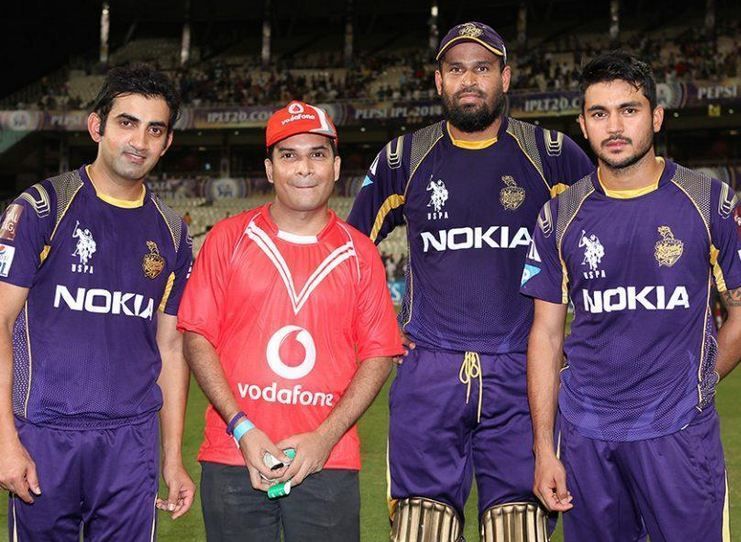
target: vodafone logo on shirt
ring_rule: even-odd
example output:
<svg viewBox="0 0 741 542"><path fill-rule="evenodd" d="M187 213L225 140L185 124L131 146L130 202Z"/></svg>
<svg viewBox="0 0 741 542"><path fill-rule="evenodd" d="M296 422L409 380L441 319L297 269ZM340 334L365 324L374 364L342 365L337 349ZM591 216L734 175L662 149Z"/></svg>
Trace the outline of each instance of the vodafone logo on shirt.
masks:
<svg viewBox="0 0 741 542"><path fill-rule="evenodd" d="M308 331L298 326L292 325L287 325L275 332L267 344L266 355L269 367L277 374L284 378L294 380L302 378L308 375L312 370L316 361L316 347L312 336ZM299 364L295 366L286 365L281 358L280 353L280 347L293 333L296 333L295 338L305 349L305 355L303 361Z"/></svg>
<svg viewBox="0 0 741 542"><path fill-rule="evenodd" d="M316 346L313 338L309 331L299 326L293 325L286 325L277 330L269 339L266 349L266 357L269 368L278 376L288 380L297 380L308 376L314 368L316 361ZM254 384L238 383L239 395L244 398L288 405L317 406L334 406L334 394L305 390L301 384L296 384L290 388L279 387L277 381L263 387ZM287 364L281 354L281 347L292 340L303 348L303 359L297 364Z"/></svg>

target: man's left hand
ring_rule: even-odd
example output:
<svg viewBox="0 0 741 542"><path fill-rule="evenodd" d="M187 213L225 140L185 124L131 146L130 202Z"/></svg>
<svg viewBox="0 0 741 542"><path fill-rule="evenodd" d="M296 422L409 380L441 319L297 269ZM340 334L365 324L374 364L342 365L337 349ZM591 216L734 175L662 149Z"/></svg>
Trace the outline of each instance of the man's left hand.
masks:
<svg viewBox="0 0 741 542"><path fill-rule="evenodd" d="M163 477L168 489L167 499L158 498L156 504L158 509L171 513L173 519L177 519L186 513L190 508L193 502L195 494L195 485L182 464L183 463L169 463L165 462L163 469Z"/></svg>
<svg viewBox="0 0 741 542"><path fill-rule="evenodd" d="M313 431L292 436L285 439L275 445L280 449L292 448L296 450L296 456L280 480L284 481L291 480L291 486L297 486L309 475L321 471L335 443L318 431Z"/></svg>

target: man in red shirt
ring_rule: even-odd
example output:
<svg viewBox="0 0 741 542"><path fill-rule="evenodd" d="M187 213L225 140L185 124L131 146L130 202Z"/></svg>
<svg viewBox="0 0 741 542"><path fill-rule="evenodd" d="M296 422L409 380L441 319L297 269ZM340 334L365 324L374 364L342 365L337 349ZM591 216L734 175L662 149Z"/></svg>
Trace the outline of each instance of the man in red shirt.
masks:
<svg viewBox="0 0 741 542"><path fill-rule="evenodd" d="M266 136L267 155L265 165L268 181L275 185L276 201L217 223L209 234L198 256L179 311L179 328L185 331L186 358L210 402L206 415L205 439L198 456L203 466L201 491L208 540L280 541L281 525L286 542L322 540L326 542L359 540L359 442L355 423L377 394L390 372L391 358L403 352L379 254L370 240L337 217L327 204L340 172L336 129L324 110L294 101L269 119ZM290 482L290 496L270 501L264 492L275 482ZM263 462L266 452L290 466L271 471ZM292 460L282 452L290 447L296 450Z"/></svg>

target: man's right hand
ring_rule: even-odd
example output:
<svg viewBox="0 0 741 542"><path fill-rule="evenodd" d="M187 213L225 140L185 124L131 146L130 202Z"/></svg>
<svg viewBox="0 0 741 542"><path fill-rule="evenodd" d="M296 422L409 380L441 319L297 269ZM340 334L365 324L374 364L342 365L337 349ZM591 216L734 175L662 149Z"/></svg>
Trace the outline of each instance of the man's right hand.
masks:
<svg viewBox="0 0 741 542"><path fill-rule="evenodd" d="M393 358L393 362L397 365L401 365L409 351L415 349L416 345L406 334L400 326L399 330L401 337L402 344L404 348L404 354Z"/></svg>
<svg viewBox="0 0 741 542"><path fill-rule="evenodd" d="M34 501L33 496L39 496L41 492L35 464L25 447L21 443L17 436L9 438L1 438L0 443L0 486L21 498L25 502L31 505Z"/></svg>
<svg viewBox="0 0 741 542"><path fill-rule="evenodd" d="M259 474L270 480L279 478L285 472L286 466L280 469L272 470L264 463L263 458L266 452L270 453L285 465L291 461L270 439L266 434L257 428L254 428L243 435L239 442L239 446L249 473L253 488L258 490L265 491L271 486Z"/></svg>
<svg viewBox="0 0 741 542"><path fill-rule="evenodd" d="M542 456L536 454L534 482L534 493L548 510L554 512L564 512L573 508L572 497L567 488L566 481L566 473L562 463L553 453Z"/></svg>

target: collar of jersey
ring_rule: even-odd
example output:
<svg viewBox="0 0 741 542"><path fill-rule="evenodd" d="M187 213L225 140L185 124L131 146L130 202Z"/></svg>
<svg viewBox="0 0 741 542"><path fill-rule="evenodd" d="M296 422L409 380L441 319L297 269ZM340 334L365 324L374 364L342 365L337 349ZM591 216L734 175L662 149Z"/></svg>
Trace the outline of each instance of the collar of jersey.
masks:
<svg viewBox="0 0 741 542"><path fill-rule="evenodd" d="M602 190L606 196L616 199L632 199L652 192L658 189L660 183L667 169L665 160L661 157L657 157L657 160L661 162L663 167L655 182L649 185L639 188L627 190L616 190L608 189L601 180L599 167L597 169L597 180Z"/></svg>
<svg viewBox="0 0 741 542"><path fill-rule="evenodd" d="M452 144L457 147L469 150L481 150L490 147L498 141L498 136L488 139L477 141L460 140L455 138L450 131L449 124L450 123L446 122L446 130Z"/></svg>
<svg viewBox="0 0 741 542"><path fill-rule="evenodd" d="M146 188L143 184L140 197L136 200L124 200L112 197L99 192L89 172L90 165L88 164L83 168L85 175L89 181L97 197L103 201L114 206L122 208L129 208L127 209L143 207L146 194Z"/></svg>
<svg viewBox="0 0 741 542"><path fill-rule="evenodd" d="M292 243L306 245L317 243L331 228L334 224L337 218L336 214L328 207L328 222L318 234L314 235L304 235L296 234L279 229L270 213L271 201L263 206L261 214L270 230L274 235L283 240Z"/></svg>

